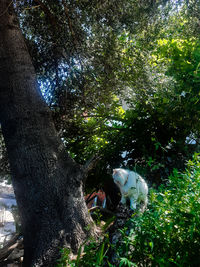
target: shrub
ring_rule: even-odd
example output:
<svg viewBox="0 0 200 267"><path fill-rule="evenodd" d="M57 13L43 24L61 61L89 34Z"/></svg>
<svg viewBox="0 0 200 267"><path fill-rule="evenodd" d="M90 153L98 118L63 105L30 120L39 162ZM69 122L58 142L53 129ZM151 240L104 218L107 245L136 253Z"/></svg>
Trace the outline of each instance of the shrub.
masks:
<svg viewBox="0 0 200 267"><path fill-rule="evenodd" d="M110 246L109 242L108 237L106 234L105 237L100 239L99 241L96 241L92 239L90 241L87 245L85 245L82 253L82 247L79 248L78 255L74 259L70 259L70 252L68 249L64 249L61 251L62 255L58 262L57 267L78 267L76 266L85 267L93 267L91 266L98 267L105 266L104 263L107 262L107 255L106 255Z"/></svg>
<svg viewBox="0 0 200 267"><path fill-rule="evenodd" d="M193 160L188 162L188 166L184 173L180 173L175 169L170 177L167 186L161 186L158 191L151 190L149 198L149 208L141 215L135 217L135 213L127 223L125 228L120 230L122 234L122 240L116 244L114 249L118 259L119 266L184 266L190 267L199 266L200 260L200 205L200 158L198 154L195 154ZM78 263L67 260L67 265L58 265L62 266L114 266L109 263L109 259L107 253L109 246L110 246L108 237L99 243L92 242L84 248L85 253L82 257L78 256ZM65 253L62 258L66 257Z"/></svg>
<svg viewBox="0 0 200 267"><path fill-rule="evenodd" d="M193 160L188 162L188 167L184 173L180 173L175 169L170 177L167 187L161 186L158 192L152 190L150 194L150 202L149 209L143 215L136 218L134 216L129 222L131 225L131 229L128 235L126 235L126 229L123 230L123 243L117 247L119 258L127 258L130 262L135 263L139 266L199 266L200 260L200 219L200 159L197 153L195 154Z"/></svg>

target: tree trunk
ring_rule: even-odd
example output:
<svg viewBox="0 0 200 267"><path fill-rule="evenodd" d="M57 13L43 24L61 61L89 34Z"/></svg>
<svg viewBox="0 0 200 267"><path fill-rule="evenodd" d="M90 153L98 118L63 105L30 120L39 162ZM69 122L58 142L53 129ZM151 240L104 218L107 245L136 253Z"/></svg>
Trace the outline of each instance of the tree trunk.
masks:
<svg viewBox="0 0 200 267"><path fill-rule="evenodd" d="M75 253L83 240L85 240L89 235L94 233L93 221L88 213L83 196L82 187L82 182L84 174L83 169L70 158L56 132L53 124L50 111L42 98L37 84L35 72L23 38L10 0L0 0L0 120L9 158L12 174L12 180L21 219L24 238L25 255L24 256L24 266L55 266L55 262L59 256L59 251L63 246L71 248Z"/></svg>

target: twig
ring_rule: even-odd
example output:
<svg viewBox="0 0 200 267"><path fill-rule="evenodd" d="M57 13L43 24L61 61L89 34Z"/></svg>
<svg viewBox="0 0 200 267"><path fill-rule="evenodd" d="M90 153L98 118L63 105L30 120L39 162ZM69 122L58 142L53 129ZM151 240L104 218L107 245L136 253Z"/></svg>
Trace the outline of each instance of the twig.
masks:
<svg viewBox="0 0 200 267"><path fill-rule="evenodd" d="M39 8L40 6L41 5L36 5L38 6L27 7L23 9L23 11L27 10L36 9L34 8Z"/></svg>
<svg viewBox="0 0 200 267"><path fill-rule="evenodd" d="M6 13L13 2L12 0L6 8L5 11L4 11L0 14L0 18L2 16Z"/></svg>

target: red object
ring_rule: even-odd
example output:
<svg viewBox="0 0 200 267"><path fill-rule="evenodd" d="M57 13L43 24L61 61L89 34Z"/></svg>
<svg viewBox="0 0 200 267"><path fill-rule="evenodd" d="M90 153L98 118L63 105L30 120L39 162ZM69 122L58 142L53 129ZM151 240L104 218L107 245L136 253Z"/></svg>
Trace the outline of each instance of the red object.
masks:
<svg viewBox="0 0 200 267"><path fill-rule="evenodd" d="M105 207L106 201L106 195L104 191L102 190L97 191L99 192L95 192L91 194L89 194L85 196L85 200L87 204L88 209L92 208L90 207L98 206Z"/></svg>

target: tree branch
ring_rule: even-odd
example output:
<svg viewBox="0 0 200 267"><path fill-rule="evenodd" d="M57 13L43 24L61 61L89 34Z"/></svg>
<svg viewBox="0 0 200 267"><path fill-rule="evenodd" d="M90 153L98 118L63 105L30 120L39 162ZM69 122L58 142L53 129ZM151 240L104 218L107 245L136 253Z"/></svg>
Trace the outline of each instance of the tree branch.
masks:
<svg viewBox="0 0 200 267"><path fill-rule="evenodd" d="M0 17L4 15L8 10L9 8L13 3L13 2L12 0L6 8L4 12L0 14Z"/></svg>
<svg viewBox="0 0 200 267"><path fill-rule="evenodd" d="M35 2L40 6L43 11L47 16L50 22L54 28L57 26L57 20L56 18L44 3L40 0L34 0L34 2Z"/></svg>
<svg viewBox="0 0 200 267"><path fill-rule="evenodd" d="M62 3L64 7L64 9L67 19L70 31L72 36L73 42L75 46L76 49L77 42L75 34L73 28L71 20L69 14L69 10L67 4L65 0L62 0Z"/></svg>
<svg viewBox="0 0 200 267"><path fill-rule="evenodd" d="M101 156L99 155L95 155L93 156L87 161L83 167L84 173L87 175L89 171L90 171L94 168L101 158Z"/></svg>
<svg viewBox="0 0 200 267"><path fill-rule="evenodd" d="M0 248L0 261L2 261L9 256L14 249L18 247L21 247L23 243L23 239L19 239L20 234L15 234L11 240L9 241L8 242L1 250Z"/></svg>

